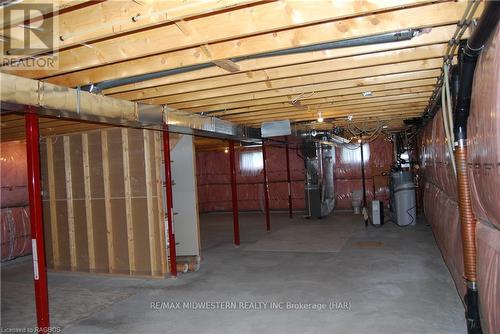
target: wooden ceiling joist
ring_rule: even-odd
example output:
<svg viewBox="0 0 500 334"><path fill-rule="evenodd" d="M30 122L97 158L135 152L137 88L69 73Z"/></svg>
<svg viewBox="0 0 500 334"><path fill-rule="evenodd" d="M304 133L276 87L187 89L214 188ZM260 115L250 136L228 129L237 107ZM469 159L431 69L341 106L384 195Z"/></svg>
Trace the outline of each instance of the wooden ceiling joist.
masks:
<svg viewBox="0 0 500 334"><path fill-rule="evenodd" d="M56 69L0 69L14 74L68 87L73 87L104 82L102 94L125 100L167 105L172 108L193 113L204 113L230 121L258 127L264 121L288 119L306 126L328 127L332 124L315 124L319 111L325 119L334 119L335 124L347 124L347 116L352 114L354 122L373 122L382 120L394 127L402 127L404 119L421 116L440 77L449 42L469 5L468 1L398 0L377 1L373 0L345 1L318 0L312 1L281 0L277 1L247 0L98 1L92 2L59 0L55 7L73 6L74 10L61 10L53 19L59 21L59 63ZM362 45L275 56L251 57L272 52L403 31L417 31L415 37L404 41ZM94 124L68 124L54 120L43 120L44 134L91 128ZM2 136L16 137L24 130L23 119L2 118ZM109 82L163 71L152 79L134 78L137 82L125 81L110 84ZM25 28L18 27L11 30L12 38L24 34ZM480 17L484 5L480 3L473 17ZM462 38L470 36L467 30Z"/></svg>
<svg viewBox="0 0 500 334"><path fill-rule="evenodd" d="M234 102L226 101L219 102L220 99L211 99L187 102L169 105L173 108L182 109L191 112L209 112L214 115L220 115L231 109L269 104L283 102L289 102L295 99L299 99L300 93L295 92L281 95L277 94L273 97L268 97L257 99L252 99L250 94L246 94L235 96ZM397 81L391 82L393 76L385 76L384 79L389 79L387 83L380 83L371 85L367 85L362 82L358 86L343 88L337 88L321 90L315 90L315 94L309 98L333 98L346 95L359 94L366 91L371 91L373 92L423 86L430 85L435 85L439 72L435 70L414 72L415 75L420 75L421 77L415 80ZM306 98L311 94L304 94ZM224 100L229 99L224 96Z"/></svg>
<svg viewBox="0 0 500 334"><path fill-rule="evenodd" d="M152 88L128 93L116 94L114 97L130 100L142 100L159 96L164 96L192 92L198 92L202 90L218 88L264 81L270 81L271 88L274 86L271 80L293 77L300 77L317 73L338 71L355 68L359 68L384 64L394 64L402 62L442 57L445 53L447 44L437 44L439 45L423 46L419 47L354 56L348 58L341 58L288 66L255 71L248 73L241 73L213 78L204 79Z"/></svg>
<svg viewBox="0 0 500 334"><path fill-rule="evenodd" d="M336 116L329 117L333 119L333 120L326 122L317 122L316 118L312 117L304 117L291 120L294 123L305 123L314 126L333 126L344 125L349 122L358 123L366 122L368 120L376 120L380 121L400 119L400 120L418 117L422 114L420 109L402 109L397 111L393 111L389 113L380 112L368 113L364 113L357 115L352 115L353 117L350 122L346 114L340 114ZM259 121L257 122L237 122L235 123L247 124L254 127L260 127L263 121Z"/></svg>
<svg viewBox="0 0 500 334"><path fill-rule="evenodd" d="M212 59L203 54L198 47L182 50L175 54L171 53L164 53L138 59L123 61L119 63L89 69L74 73L47 78L49 82L71 87L92 83L144 74L163 70L210 62L215 59L225 59L276 50L360 37L396 31L409 28L416 28L452 24L459 21L466 6L466 2L444 2L420 7L403 9L374 14L367 17L363 16L330 22L300 27L248 37L208 45ZM54 75L56 72L22 71L24 76L44 77ZM79 57L68 62L68 66L74 66L81 67L80 62L84 60ZM120 53L122 48L116 48L109 52ZM61 59L60 68L65 69L65 61ZM96 55L92 55L91 61L95 61ZM98 55L100 59L104 55Z"/></svg>
<svg viewBox="0 0 500 334"><path fill-rule="evenodd" d="M16 8L16 4L0 7L0 17L2 21L0 26L3 33L6 28L25 23L30 20L36 20L40 19L41 15L46 16L54 16L58 15L60 11L69 10L73 7L79 6L85 3L91 4L89 0L52 0L52 6L46 6L38 7L37 11L32 12L21 10L11 11ZM32 4L36 5L42 2L39 0L22 0L22 6L28 6ZM5 12L5 8L9 8L9 15Z"/></svg>
<svg viewBox="0 0 500 334"><path fill-rule="evenodd" d="M271 57L265 58L244 60L237 62L241 72L249 72L246 76L251 77L254 71L297 64L303 64L318 61L384 51L402 49L434 44L447 43L450 37L456 29L456 25L447 25L433 28L428 32L415 36L412 40L395 42L335 49L324 51L320 51ZM194 71L192 71L139 82L107 89L102 92L106 95L110 95L125 92L139 91L148 88L169 85L182 82L192 81L200 79L211 78L227 75L227 71L221 69L216 67L212 67ZM118 97L128 99L127 95L115 95ZM469 36L467 31L464 37Z"/></svg>
<svg viewBox="0 0 500 334"><path fill-rule="evenodd" d="M285 1L267 2L260 5L202 17L198 19L186 22L191 32L188 36L175 25L168 25L157 28L94 43L91 48L83 47L60 52L58 70L50 71L49 75L53 75L151 55L164 52L193 47L205 46L210 43L273 31L286 29L297 26L316 23L381 10L391 9L403 6L429 2L429 0L408 0L364 1L365 6L359 7L356 2L347 1L339 3L324 0L302 1ZM33 78L40 78L48 75L39 71L27 74ZM209 52L214 60L227 58L216 56Z"/></svg>
<svg viewBox="0 0 500 334"><path fill-rule="evenodd" d="M305 115L313 115L316 119L318 116L318 112L322 113L323 117L329 116L333 112L344 112L348 113L357 111L361 112L374 110L376 108L404 108L410 105L413 106L420 106L424 104L428 101L428 97L418 97L416 98L411 98L403 100L375 102L368 103L356 106L337 106L325 105L306 111L299 110L293 107L288 110L283 110L279 112L272 113L268 112L260 112L248 115L238 115L223 117L223 119L231 121L241 120L248 121L259 119L259 120L270 119L276 120L280 118L285 119L293 119L297 117L302 117Z"/></svg>
<svg viewBox="0 0 500 334"><path fill-rule="evenodd" d="M432 70L428 70L404 73L400 73L378 77L371 77L346 81L329 83L316 85L302 86L277 90L245 94L238 96L225 97L213 100L223 103L227 101L231 101L231 98L251 100L253 96L256 99L266 99L266 97L296 95L305 92L320 92L326 90L339 90L369 87L373 87L373 85L394 83L397 84L408 80L413 81L421 79L431 79L435 82L440 73L439 69L434 69Z"/></svg>
<svg viewBox="0 0 500 334"><path fill-rule="evenodd" d="M354 115L361 116L367 113L374 112L378 112L381 114L385 114L410 109L421 112L421 108L426 103L421 101L419 102L408 102L404 104L388 105L374 105L369 107L357 108L330 108L322 110L322 115L324 118L337 117L346 117L349 115ZM308 120L314 120L318 118L318 112L290 112L282 115L272 115L257 117L233 119L232 122L246 123L250 124L263 122L266 121L274 121L282 119L287 119L291 121Z"/></svg>
<svg viewBox="0 0 500 334"><path fill-rule="evenodd" d="M385 110L377 110L372 112L352 113L347 114L345 113L339 113L330 115L329 118L334 120L321 123L317 122L317 116L304 116L290 119L291 122L297 123L307 122L314 125L323 124L332 124L337 125L349 122L347 115L352 116L352 122L356 123L365 121L367 119L376 119L381 120L402 118L400 119L417 117L422 114L421 109L409 107L401 109L389 111ZM272 121L272 119L268 120L256 121L251 122L245 121L235 121L235 123L247 124L250 126L260 127L262 122L268 121Z"/></svg>
<svg viewBox="0 0 500 334"><path fill-rule="evenodd" d="M284 111L305 111L319 109L328 106L333 106L337 107L344 106L362 106L363 104L376 102L404 100L410 98L430 97L433 90L433 86L424 86L424 88L416 91L406 91L393 92L389 91L368 97L363 97L359 94L349 96L345 98L333 99L318 99L304 100L301 106L294 106L289 103L267 105L259 107L260 108L250 107L230 110L223 113L219 113L215 116L227 119L234 116L247 116L278 113Z"/></svg>
<svg viewBox="0 0 500 334"><path fill-rule="evenodd" d="M73 50L70 54L81 54L86 44L103 52L107 51L98 43L92 41L105 39L117 35L121 35L153 27L171 22L243 5L259 1L257 0L201 0L175 1L141 0L142 1L93 1L93 5L74 11L68 12L58 16L55 20L48 18L52 23L58 25L58 48L63 49L75 46L80 47ZM10 30L9 38L19 38L23 36L25 30L19 26ZM126 37L110 39L122 43ZM51 31L41 31L41 35L54 33ZM33 47L38 46L35 40ZM65 57L65 53L61 52L61 56Z"/></svg>
<svg viewBox="0 0 500 334"><path fill-rule="evenodd" d="M244 101L232 103L211 105L193 108L184 110L190 112L209 112L211 116L221 116L229 113L235 110L245 108L252 108L253 110L264 109L273 104L277 105L288 106L293 105L293 100L299 107L301 106L330 101L345 101L351 99L356 99L361 97L363 92L367 91L372 92L373 96L384 96L418 92L433 89L437 79L423 79L421 80L416 80L362 87L318 92L310 96L308 95L300 97L300 95L284 96L266 99Z"/></svg>
<svg viewBox="0 0 500 334"><path fill-rule="evenodd" d="M328 72L303 76L272 80L267 81L271 87L264 82L259 82L228 87L204 90L148 99L138 101L151 104L169 104L193 100L213 98L225 96L256 92L266 91L286 88L307 85L314 85L331 82L337 82L354 79L365 78L369 72L369 76L380 76L403 72L407 72L432 69L442 67L443 62L442 58L436 58L432 59L422 60L394 64L374 66L365 68ZM300 93L305 91L298 91Z"/></svg>

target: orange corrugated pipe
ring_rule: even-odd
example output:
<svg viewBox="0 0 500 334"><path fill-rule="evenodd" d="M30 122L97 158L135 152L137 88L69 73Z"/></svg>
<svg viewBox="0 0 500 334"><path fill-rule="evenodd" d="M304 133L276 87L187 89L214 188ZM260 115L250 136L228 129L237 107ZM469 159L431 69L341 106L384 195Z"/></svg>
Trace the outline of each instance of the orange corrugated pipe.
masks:
<svg viewBox="0 0 500 334"><path fill-rule="evenodd" d="M464 270L465 278L471 282L476 282L476 247L475 243L476 235L476 219L473 213L469 180L467 173L467 147L464 140L457 148L455 152L455 157L457 170L458 197L461 226L464 261Z"/></svg>

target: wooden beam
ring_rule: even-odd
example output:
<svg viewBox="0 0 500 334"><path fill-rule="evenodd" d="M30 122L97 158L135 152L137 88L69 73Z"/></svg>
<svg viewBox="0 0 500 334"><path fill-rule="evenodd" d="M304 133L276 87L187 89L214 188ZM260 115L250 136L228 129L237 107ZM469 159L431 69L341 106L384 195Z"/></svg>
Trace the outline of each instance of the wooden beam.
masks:
<svg viewBox="0 0 500 334"><path fill-rule="evenodd" d="M253 107L249 107L229 110L223 113L217 113L212 116L232 117L233 116L244 116L260 114L269 114L282 111L297 111L320 108L329 106L331 107L350 106L354 107L369 103L383 101L393 101L416 97L430 97L434 88L433 86L424 86L411 89L403 89L392 91L385 91L381 93L374 92L372 96L364 97L360 94L344 96L337 98L326 98L302 100L300 107L296 107L289 103L271 104Z"/></svg>
<svg viewBox="0 0 500 334"><path fill-rule="evenodd" d="M198 1L194 0L182 1L168 1L143 0L139 1L93 1L93 5L69 12L64 13L54 18L47 18L49 25L56 25L57 29L49 31L39 31L40 40L32 41L32 48L44 47L41 40L56 37L58 50L86 43L119 35L129 34L135 31L162 25L167 23L217 11L225 10L255 2L257 0L212 0ZM20 27L13 27L7 34L10 38L23 40L24 29ZM133 34L139 38L147 34L147 32ZM89 46L99 48L101 43L94 43ZM127 37L119 37L114 40L122 40ZM52 36L55 30L58 36ZM77 47L74 54L79 52Z"/></svg>
<svg viewBox="0 0 500 334"><path fill-rule="evenodd" d="M85 206L86 221L87 233L88 253L89 259L89 268L90 272L95 272L96 268L96 258L94 242L94 226L92 210L91 189L90 170L89 155L89 151L88 134L83 132L82 137L82 156L83 168L84 184Z"/></svg>
<svg viewBox="0 0 500 334"><path fill-rule="evenodd" d="M155 222L153 210L154 210L153 203L153 178L151 172L152 165L151 163L152 159L154 161L150 151L150 131L146 130L143 130L144 156L145 175L146 187L147 217L148 232L149 246L150 262L151 266L151 275L156 275L160 272L160 268L158 268L157 250L155 240Z"/></svg>
<svg viewBox="0 0 500 334"><path fill-rule="evenodd" d="M127 244L130 274L135 274L136 270L135 248L134 243L134 231L133 226L132 205L131 196L132 198L131 186L130 163L129 157L128 130L126 127L121 129L123 152L124 183L125 195L125 207L126 215L127 237Z"/></svg>
<svg viewBox="0 0 500 334"><path fill-rule="evenodd" d="M106 223L106 232L107 246L108 260L109 272L112 273L116 270L114 248L113 233L113 228L111 202L110 174L109 159L109 155L108 140L107 131L103 130L101 133L102 166L104 195Z"/></svg>
<svg viewBox="0 0 500 334"><path fill-rule="evenodd" d="M296 96L302 93L321 92L331 90L337 90L358 88L362 88L367 86L371 87L375 85L393 83L398 83L406 81L411 81L430 78L435 79L440 75L441 71L440 69L434 69L432 70L427 70L401 73L385 75L381 76L356 79L338 82L331 82L311 85L299 86L282 89L277 89L259 92L220 97L221 98L208 99L202 102L207 104L218 103L226 103L236 101L248 101L253 99L262 99L271 98L279 96ZM184 109L182 108L176 107L176 109ZM180 103L175 105L180 105Z"/></svg>
<svg viewBox="0 0 500 334"><path fill-rule="evenodd" d="M202 105L202 103L210 103L210 99L207 100L193 101L194 106L190 108L191 102L169 105L173 108L191 112L210 112L210 115L219 116L224 114L224 111L239 108L258 106L275 103L288 103L299 96L301 94L291 94L259 99L254 99L223 103ZM427 86L433 86L436 82L436 78L422 79L387 83L349 88L319 91L309 98L323 98L334 99L356 94L360 95L362 92L371 91L375 94L387 91L400 91L410 89L416 89ZM306 94L301 101L308 100Z"/></svg>
<svg viewBox="0 0 500 334"><path fill-rule="evenodd" d="M162 156L161 152L162 148L162 143L161 132L155 131L154 134L154 153L156 177L155 178L157 196L158 218L160 237L161 269L163 274L168 273L167 254L166 244L165 223L165 215L163 203L163 198L164 194L163 190L162 167Z"/></svg>
<svg viewBox="0 0 500 334"><path fill-rule="evenodd" d="M330 29L330 39L351 38L362 29L351 32L348 27L356 23L347 17L355 15L360 15L431 2L428 0L387 0L383 1L365 0L361 3L348 1L334 2L327 0L317 0L310 2L284 0L272 2L264 2L257 6L253 6L201 17L190 21L189 25L192 31L188 38L174 25L167 25L156 28L93 43L91 48L85 46L59 52L58 68L53 70L39 71L23 71L23 75L32 78L39 78L127 60L140 58L164 52L195 47L226 40L230 40L292 28L297 26L314 24L322 22L347 18L343 25L334 30ZM386 32L400 28L385 24L390 19L395 20L394 15L383 14L376 14L376 24L370 23L371 20L366 20L366 28L379 28ZM229 59L210 52L211 56L206 54L204 58L210 60ZM291 8L294 14L286 14L285 8ZM301 41L296 41L292 46L299 46ZM454 23L448 19L444 23ZM12 74L20 73L13 70Z"/></svg>
<svg viewBox="0 0 500 334"><path fill-rule="evenodd" d="M333 49L326 51L320 51L279 56L264 58L244 60L237 62L241 72L245 72L248 77L253 76L253 71L284 66L351 56L391 50L443 43L447 43L456 29L456 25L447 25L433 28L428 32L415 36L412 40L353 47ZM176 83L227 75L227 72L217 67L209 68L172 75L156 79L143 81L136 83L120 86L104 90L103 93L107 95L144 89L151 87L163 86ZM464 35L464 39L468 37L468 29Z"/></svg>
<svg viewBox="0 0 500 334"><path fill-rule="evenodd" d="M333 86L336 82L338 88L343 88L357 80L362 80L370 78L399 74L403 75L409 72L441 68L443 64L443 58L433 58L435 59L421 60L395 64L381 65L365 68L344 70L289 78L272 80L271 82L273 89L269 89L264 82L258 82L254 83L222 88L209 89L201 91L178 94L142 100L139 101L150 104L171 104L201 99L208 99L241 94L251 94L255 98L263 98L259 96L270 93L275 95L278 90L287 89L293 94L308 93L322 89L319 85L329 83Z"/></svg>
<svg viewBox="0 0 500 334"><path fill-rule="evenodd" d="M56 269L60 268L60 258L59 239L57 219L57 210L55 188L54 156L53 147L53 142L50 136L46 141L47 161L48 189L49 195L50 219L52 250L54 268Z"/></svg>
<svg viewBox="0 0 500 334"><path fill-rule="evenodd" d="M28 20L38 20L42 17L40 15L48 16L51 14L58 15L59 11L67 9L79 5L89 1L81 0L52 0L51 2L52 6L42 7L35 14L22 10L11 10L14 9L19 9L19 6L13 5L8 7L4 6L0 7L0 16L2 19L2 23L1 25L2 31L8 27L16 25L21 24ZM35 5L40 4L40 0L24 0L22 3L23 6L28 5ZM6 8L9 8L9 16L6 12ZM39 13L42 15L37 14Z"/></svg>
<svg viewBox="0 0 500 334"><path fill-rule="evenodd" d="M318 111L321 111L324 118L342 115L370 112L374 110L391 110L403 108L419 108L422 112L427 104L429 98L420 98L416 99L410 99L393 103L389 102L367 104L361 107L354 108L350 107L328 108L316 109L309 112L292 112L270 113L266 115L258 115L243 117L245 116L226 118L222 118L235 122L245 122L271 120L280 120L287 119L292 120L306 116L316 118L318 117Z"/></svg>
<svg viewBox="0 0 500 334"><path fill-rule="evenodd" d="M442 57L446 53L447 44L440 44L436 45L426 46L353 56L346 58L339 58L282 67L253 71L250 78L247 73L241 73L213 78L204 79L152 88L139 91L117 94L113 96L119 98L129 100L142 100L159 96L163 96L191 92L198 92L202 90L220 88L262 81L268 81L272 88L274 86L272 80L294 77L301 77L319 73L339 71L357 68L362 68L386 64L394 64L404 62Z"/></svg>
<svg viewBox="0 0 500 334"><path fill-rule="evenodd" d="M200 53L199 48L191 49L185 49L174 54L165 53L122 62L69 74L47 78L47 81L65 86L75 86L115 79L197 64L210 62L214 59L228 59L267 51L280 50L295 47L397 31L407 28L431 27L456 23L460 20L467 4L463 2L446 2L417 7L386 12L365 17L360 17L313 25L248 37L244 40L235 40L210 44L211 59ZM51 72L33 72L23 71L23 76L46 77L57 73ZM96 59L94 54L91 59Z"/></svg>
<svg viewBox="0 0 500 334"><path fill-rule="evenodd" d="M76 271L78 263L77 264L76 245L75 224L74 211L73 200L72 177L71 161L71 157L70 136L63 136L64 153L66 190L67 210L69 242L70 258L70 265L72 271Z"/></svg>
<svg viewBox="0 0 500 334"><path fill-rule="evenodd" d="M266 112L259 112L247 114L230 115L226 117L221 117L225 120L232 121L255 119L260 119L268 117L278 118L280 117L284 119L305 114L312 115L317 118L320 110L325 117L325 112L332 111L339 111L343 110L347 112L351 112L359 110L365 110L368 108L372 108L387 107L403 105L406 103L420 103L424 104L428 102L431 94L430 93L426 96L411 98L405 98L400 100L376 102L355 105L339 106L332 106L331 104L319 105L309 110L289 109L285 109L275 112L270 111Z"/></svg>
<svg viewBox="0 0 500 334"><path fill-rule="evenodd" d="M381 111L367 112L360 114L354 114L352 122L357 123L362 122L366 120L377 120L379 121L397 119L404 119L411 118L422 115L423 111L420 109L406 109L402 109L389 111ZM331 122L336 125L346 124L348 122L347 118L347 114L343 114L337 116L331 117L336 118ZM293 119L293 122L300 122L309 121L314 122L315 125L322 125L323 123L315 122L316 118L313 116L304 116ZM244 123L250 126L260 126L262 122L255 121Z"/></svg>

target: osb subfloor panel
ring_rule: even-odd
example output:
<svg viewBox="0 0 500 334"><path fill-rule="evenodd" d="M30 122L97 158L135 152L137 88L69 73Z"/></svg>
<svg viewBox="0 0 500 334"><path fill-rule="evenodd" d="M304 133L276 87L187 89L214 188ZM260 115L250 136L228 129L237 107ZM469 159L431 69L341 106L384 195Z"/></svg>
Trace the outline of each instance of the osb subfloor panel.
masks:
<svg viewBox="0 0 500 334"><path fill-rule="evenodd" d="M245 247L253 244L295 224L305 226L312 223L297 215L291 222L285 213L271 214L272 233L265 232L265 216L260 213L241 213L240 218L242 246L236 249L232 244L232 216L228 214L208 214L201 217L203 260L201 268L198 272L180 275L178 279L154 280L54 273L49 274L52 325L63 327L64 333L324 333L381 333L385 334L408 333L465 333L463 307L428 226L421 222L416 227L398 228L392 223L377 229L370 227L366 230L360 217L344 214L335 215L312 224L352 224L353 233L339 251L334 253L245 251ZM2 267L2 327L34 326L31 265L28 261ZM151 302L164 302L258 302L267 303L267 309L233 310L151 309ZM270 302L315 303L350 303L350 309L306 310L269 309ZM383 242L383 248L359 248L357 242Z"/></svg>

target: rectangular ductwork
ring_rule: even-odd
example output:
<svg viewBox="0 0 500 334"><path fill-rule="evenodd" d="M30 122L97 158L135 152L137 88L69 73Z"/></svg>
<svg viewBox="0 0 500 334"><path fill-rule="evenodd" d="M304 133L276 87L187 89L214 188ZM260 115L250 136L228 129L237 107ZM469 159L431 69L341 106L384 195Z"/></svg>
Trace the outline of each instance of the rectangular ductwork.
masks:
<svg viewBox="0 0 500 334"><path fill-rule="evenodd" d="M161 130L165 122L169 125L170 132L221 138L231 138L237 140L260 141L260 129L246 127L213 117L199 115L177 110L161 105L151 105L123 100L101 95L96 95L85 91L55 85L0 72L2 112L24 112L27 106L35 107L40 115L50 116L58 118L137 128L143 128Z"/></svg>

